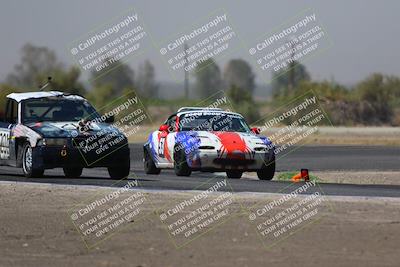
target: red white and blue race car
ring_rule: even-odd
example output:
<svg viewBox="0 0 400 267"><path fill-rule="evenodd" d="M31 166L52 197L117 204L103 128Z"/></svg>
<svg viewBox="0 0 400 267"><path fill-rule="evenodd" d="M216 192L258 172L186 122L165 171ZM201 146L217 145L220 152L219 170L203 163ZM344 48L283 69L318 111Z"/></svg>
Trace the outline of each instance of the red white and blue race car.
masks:
<svg viewBox="0 0 400 267"><path fill-rule="evenodd" d="M189 176L192 171L200 171L211 172L226 171L228 178L240 178L244 171L255 171L261 180L271 180L275 172L275 161L274 146L268 138L260 135L258 129L249 127L242 115L214 108L203 108L185 107L172 114L158 130L151 133L147 141L144 145L144 169L147 174L159 174L162 169L173 168L177 176Z"/></svg>

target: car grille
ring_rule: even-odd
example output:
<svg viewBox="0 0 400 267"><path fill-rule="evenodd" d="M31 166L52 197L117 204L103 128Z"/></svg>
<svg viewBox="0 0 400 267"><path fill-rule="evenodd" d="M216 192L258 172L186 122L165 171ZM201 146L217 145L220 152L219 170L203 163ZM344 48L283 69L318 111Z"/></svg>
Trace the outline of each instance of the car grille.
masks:
<svg viewBox="0 0 400 267"><path fill-rule="evenodd" d="M97 144L97 148L101 146L99 140L100 139L92 139L86 144L87 139L91 137L77 137L72 139L72 146L76 148L83 149L88 145L90 147L92 147ZM103 140L103 145L106 144L110 144L120 138L120 136L113 136L106 140ZM121 146L122 145L126 145L127 141L126 139L122 141L120 141L114 145L113 149L114 149ZM82 142L82 146L81 144Z"/></svg>
<svg viewBox="0 0 400 267"><path fill-rule="evenodd" d="M72 146L78 148L83 148L85 146L86 142L86 138L73 138L72 141ZM81 142L83 142L83 147L80 146Z"/></svg>
<svg viewBox="0 0 400 267"><path fill-rule="evenodd" d="M254 163L256 161L253 159L237 159L231 158L233 159L225 158L218 158L213 160L214 163L220 165L249 165Z"/></svg>

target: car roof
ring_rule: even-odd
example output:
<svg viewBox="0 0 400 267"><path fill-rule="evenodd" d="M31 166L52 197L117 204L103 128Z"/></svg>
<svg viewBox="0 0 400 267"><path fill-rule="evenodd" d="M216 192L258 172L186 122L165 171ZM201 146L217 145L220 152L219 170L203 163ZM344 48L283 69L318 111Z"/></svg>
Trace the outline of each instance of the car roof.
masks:
<svg viewBox="0 0 400 267"><path fill-rule="evenodd" d="M73 95L58 91L41 91L37 92L33 92L17 93L12 93L6 96L6 97L14 100L18 102L29 99L45 98L50 97L61 97L69 99L81 100L85 100L86 99L81 96L77 95Z"/></svg>
<svg viewBox="0 0 400 267"><path fill-rule="evenodd" d="M179 109L176 114L177 115L179 116L189 114L193 114L205 112L219 113L224 114L236 115L242 117L243 117L241 114L229 111L225 111L219 108L198 107L194 108L188 107L184 107L184 108Z"/></svg>
<svg viewBox="0 0 400 267"><path fill-rule="evenodd" d="M222 109L218 108L201 107L184 107L180 108L177 112L178 113L186 111L193 111L202 110L206 109L210 111L212 110L213 111L223 111Z"/></svg>

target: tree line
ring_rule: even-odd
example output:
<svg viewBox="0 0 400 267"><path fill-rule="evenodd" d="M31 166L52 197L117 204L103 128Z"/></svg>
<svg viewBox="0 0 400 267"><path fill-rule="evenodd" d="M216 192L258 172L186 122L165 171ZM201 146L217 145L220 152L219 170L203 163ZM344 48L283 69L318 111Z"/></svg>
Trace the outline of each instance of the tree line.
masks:
<svg viewBox="0 0 400 267"><path fill-rule="evenodd" d="M255 89L255 75L249 63L241 59L233 59L227 62L222 71L213 58L198 63L194 72L194 90L198 99L204 99L221 90L225 91L236 111L243 114L250 121L256 121L260 118L259 110L265 106L273 108L283 105L293 98L313 89L334 125L400 125L400 81L399 77L375 73L350 88L339 84L334 81L314 81L305 66L297 62L282 70L272 75L272 97L266 101L255 101L253 96ZM157 98L160 86L156 81L154 67L148 59L139 65L137 72L128 65L121 62L115 62L99 72L91 72L89 79L93 81L90 87L81 82L81 70L76 66L67 67L57 59L55 52L46 47L41 47L27 44L22 47L21 60L0 85L0 106L4 107L5 95L13 92L36 91L38 86L46 80L49 75L52 79L51 89L82 95L86 97L98 108L105 106L112 99L134 92L144 99L150 99Z"/></svg>
<svg viewBox="0 0 400 267"><path fill-rule="evenodd" d="M120 96L125 92L129 92L139 89L140 93L143 97L150 97L157 95L158 85L155 81L155 71L153 65L147 60L140 64L137 75L129 65L117 61L115 62L99 73L91 71L89 79L93 81L90 89L81 82L81 72L78 66L67 67L57 59L55 52L46 47L41 47L30 44L25 44L21 50L21 60L6 78L4 82L0 84L0 104L4 105L4 96L12 92L19 92L38 91L40 85L50 76L52 79L49 90L57 90L73 94L78 94L86 97L93 102L96 107L102 107L107 104L109 100Z"/></svg>

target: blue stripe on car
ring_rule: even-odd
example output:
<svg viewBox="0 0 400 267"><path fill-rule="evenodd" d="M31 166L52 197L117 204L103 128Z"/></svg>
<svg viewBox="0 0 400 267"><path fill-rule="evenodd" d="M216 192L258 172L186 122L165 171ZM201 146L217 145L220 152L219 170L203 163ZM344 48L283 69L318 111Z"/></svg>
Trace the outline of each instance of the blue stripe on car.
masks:
<svg viewBox="0 0 400 267"><path fill-rule="evenodd" d="M198 133L193 131L183 131L177 133L175 138L175 144L180 144L183 148L185 150L186 158L189 167L199 167L201 166L200 157L200 153L198 148L200 144L200 138L198 137Z"/></svg>

